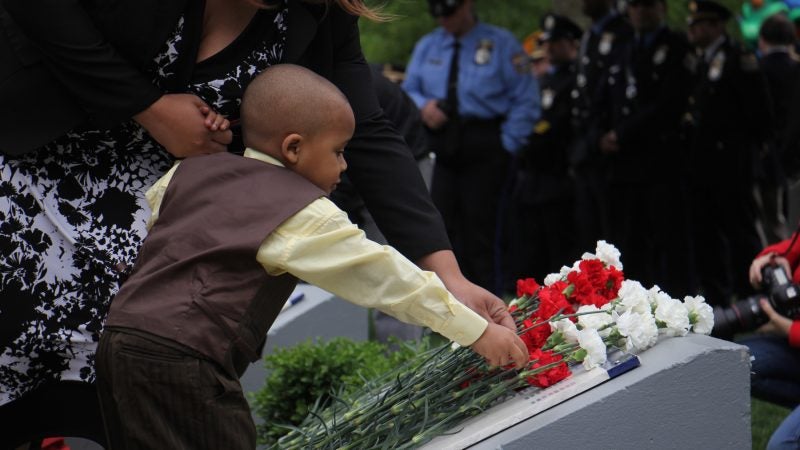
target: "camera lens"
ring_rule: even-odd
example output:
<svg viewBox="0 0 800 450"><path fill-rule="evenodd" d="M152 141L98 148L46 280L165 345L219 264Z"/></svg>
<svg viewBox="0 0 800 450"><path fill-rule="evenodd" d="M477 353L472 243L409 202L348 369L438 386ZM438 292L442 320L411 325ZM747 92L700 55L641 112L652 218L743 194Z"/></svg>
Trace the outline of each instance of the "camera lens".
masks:
<svg viewBox="0 0 800 450"><path fill-rule="evenodd" d="M761 308L759 302L760 296L752 296L737 302L729 307L715 307L713 312L714 314L714 327L712 331L712 336L728 340L732 339L735 334L753 330L768 321L768 318Z"/></svg>

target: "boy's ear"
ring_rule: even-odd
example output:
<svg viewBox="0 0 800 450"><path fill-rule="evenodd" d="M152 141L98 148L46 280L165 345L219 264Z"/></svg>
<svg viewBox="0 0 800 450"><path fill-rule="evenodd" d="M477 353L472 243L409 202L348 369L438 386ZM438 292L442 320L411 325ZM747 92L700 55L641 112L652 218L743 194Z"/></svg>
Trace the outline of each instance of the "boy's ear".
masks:
<svg viewBox="0 0 800 450"><path fill-rule="evenodd" d="M281 153L285 161L291 164L296 164L299 158L299 151L303 140L302 136L296 133L291 133L284 138L281 144Z"/></svg>

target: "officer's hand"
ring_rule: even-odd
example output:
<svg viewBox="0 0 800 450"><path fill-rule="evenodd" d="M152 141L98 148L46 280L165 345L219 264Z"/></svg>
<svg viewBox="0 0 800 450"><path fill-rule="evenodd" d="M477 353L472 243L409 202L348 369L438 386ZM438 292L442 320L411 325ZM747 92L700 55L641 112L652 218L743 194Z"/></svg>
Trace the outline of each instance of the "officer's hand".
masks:
<svg viewBox="0 0 800 450"><path fill-rule="evenodd" d="M446 114L439 108L436 100L429 100L423 107L421 110L421 116L424 123L429 129L436 130L442 127L447 122L448 118Z"/></svg>
<svg viewBox="0 0 800 450"><path fill-rule="evenodd" d="M791 277L792 271L789 262L783 257L778 256L773 252L769 253L755 258L751 264L749 271L749 279L752 286L757 289L761 287L762 279L762 271L764 266L771 264L781 265Z"/></svg>
<svg viewBox="0 0 800 450"><path fill-rule="evenodd" d="M762 310L766 313L770 320L766 325L759 329L760 332L776 332L784 336L788 336L793 321L775 311L774 309L766 298L760 298L760 305Z"/></svg>
<svg viewBox="0 0 800 450"><path fill-rule="evenodd" d="M617 137L616 132L612 130L607 133L601 137L600 142L600 147L601 151L605 154L610 154L615 153L619 151L619 146Z"/></svg>

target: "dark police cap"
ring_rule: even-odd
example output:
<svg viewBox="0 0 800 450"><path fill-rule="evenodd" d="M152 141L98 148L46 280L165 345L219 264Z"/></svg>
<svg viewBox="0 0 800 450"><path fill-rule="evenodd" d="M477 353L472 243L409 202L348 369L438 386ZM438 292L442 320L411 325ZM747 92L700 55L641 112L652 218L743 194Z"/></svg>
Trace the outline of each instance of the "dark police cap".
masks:
<svg viewBox="0 0 800 450"><path fill-rule="evenodd" d="M581 28L574 22L567 17L555 14L547 14L542 18L541 23L542 33L539 39L541 42L554 41L560 39L570 39L575 40L580 39L583 32Z"/></svg>
<svg viewBox="0 0 800 450"><path fill-rule="evenodd" d="M703 21L727 21L732 15L731 11L721 4L711 0L692 0L689 4L689 11L688 24L691 25Z"/></svg>
<svg viewBox="0 0 800 450"><path fill-rule="evenodd" d="M452 15L463 2L463 0L428 0L430 14L435 18L442 17L446 17Z"/></svg>
<svg viewBox="0 0 800 450"><path fill-rule="evenodd" d="M627 0L627 4L633 6L638 5L647 6L651 6L657 3L662 3L666 4L666 0Z"/></svg>

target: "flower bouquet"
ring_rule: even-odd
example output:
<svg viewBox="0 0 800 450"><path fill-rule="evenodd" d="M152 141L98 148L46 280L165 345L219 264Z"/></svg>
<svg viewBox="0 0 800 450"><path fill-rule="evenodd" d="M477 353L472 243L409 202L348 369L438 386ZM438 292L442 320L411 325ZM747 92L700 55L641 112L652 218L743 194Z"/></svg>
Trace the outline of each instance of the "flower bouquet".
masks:
<svg viewBox="0 0 800 450"><path fill-rule="evenodd" d="M709 334L713 326L713 313L702 297L687 297L682 301L672 298L655 286L647 290L637 281L624 279L619 250L600 240L594 254L587 253L571 267L563 267L559 273L547 275L542 287L532 278L517 281L517 296L509 305L509 311L514 319L520 336L528 348L530 361L522 371L512 367L491 367L477 354L456 344L442 346L419 355L407 363L373 380L364 380L364 388L347 397L333 395L330 405L315 408L300 426L294 428L276 444L280 448L413 448L453 429L466 419L476 415L518 391L527 388L544 389L570 376L579 363L588 371L605 363L610 352L618 349L635 355L656 344L659 335L682 336L690 332Z"/></svg>

